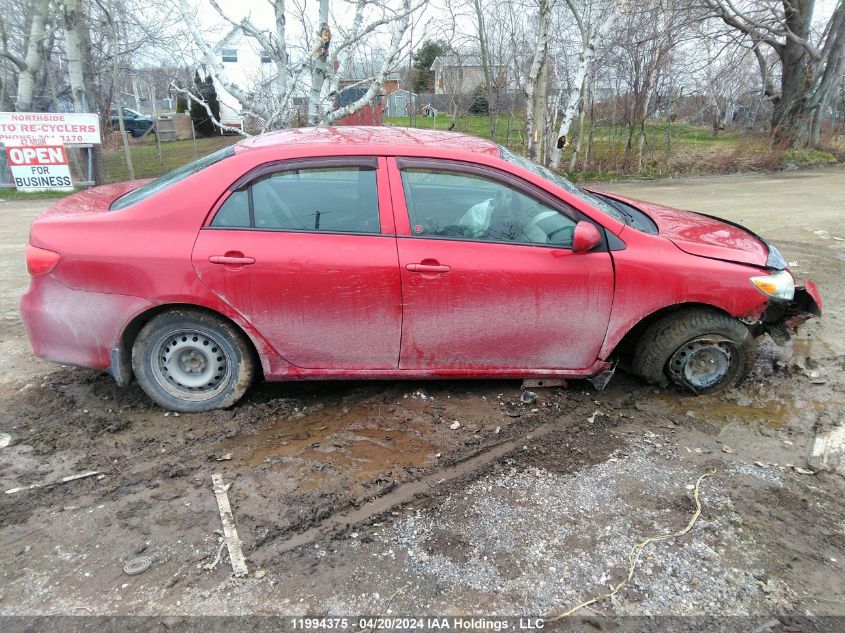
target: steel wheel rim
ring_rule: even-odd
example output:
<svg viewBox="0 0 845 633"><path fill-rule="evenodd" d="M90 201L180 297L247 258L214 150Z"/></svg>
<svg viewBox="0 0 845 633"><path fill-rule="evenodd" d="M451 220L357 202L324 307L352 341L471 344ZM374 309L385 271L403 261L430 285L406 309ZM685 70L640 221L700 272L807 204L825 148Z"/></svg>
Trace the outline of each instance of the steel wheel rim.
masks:
<svg viewBox="0 0 845 633"><path fill-rule="evenodd" d="M195 328L184 328L171 331L161 336L153 347L151 362L153 373L157 383L172 396L180 399L198 401L211 399L225 390L232 376L232 360L228 351L221 343L218 336L204 330Z"/></svg>
<svg viewBox="0 0 845 633"><path fill-rule="evenodd" d="M673 376L677 380L695 390L700 390L710 388L720 383L729 376L737 349L733 342L725 338L712 336L694 339L684 344L674 353L669 362L669 369Z"/></svg>

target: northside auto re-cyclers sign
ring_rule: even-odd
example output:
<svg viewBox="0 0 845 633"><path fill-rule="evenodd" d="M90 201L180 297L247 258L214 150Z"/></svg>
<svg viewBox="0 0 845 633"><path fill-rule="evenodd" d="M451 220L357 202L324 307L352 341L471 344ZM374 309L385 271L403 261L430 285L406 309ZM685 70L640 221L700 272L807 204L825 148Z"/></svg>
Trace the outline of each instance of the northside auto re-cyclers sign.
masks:
<svg viewBox="0 0 845 633"><path fill-rule="evenodd" d="M99 121L98 115L94 113L46 113L0 112L0 144L11 145L48 145L58 140L63 145L72 144L101 144Z"/></svg>

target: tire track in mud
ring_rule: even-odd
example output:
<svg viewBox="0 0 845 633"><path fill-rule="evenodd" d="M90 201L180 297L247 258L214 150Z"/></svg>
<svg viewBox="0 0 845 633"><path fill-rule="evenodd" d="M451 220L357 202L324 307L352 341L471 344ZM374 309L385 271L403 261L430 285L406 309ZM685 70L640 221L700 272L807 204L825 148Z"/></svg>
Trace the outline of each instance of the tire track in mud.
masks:
<svg viewBox="0 0 845 633"><path fill-rule="evenodd" d="M568 414L553 421L544 423L513 438L488 446L453 464L434 471L418 479L399 484L385 493L358 506L342 510L318 520L306 529L286 538L278 537L267 547L266 557L261 556L262 550L254 551L249 559L254 563L263 563L282 554L313 543L321 538L330 537L351 526L365 522L431 491L466 477L503 458L529 442L535 441L576 422L574 414Z"/></svg>

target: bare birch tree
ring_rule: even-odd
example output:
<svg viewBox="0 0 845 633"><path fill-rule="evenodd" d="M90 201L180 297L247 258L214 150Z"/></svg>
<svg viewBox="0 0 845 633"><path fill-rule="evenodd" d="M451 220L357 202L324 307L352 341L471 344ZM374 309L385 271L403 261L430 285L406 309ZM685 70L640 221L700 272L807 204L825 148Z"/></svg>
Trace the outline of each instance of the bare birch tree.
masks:
<svg viewBox="0 0 845 633"><path fill-rule="evenodd" d="M609 12L604 18L594 34L590 32L590 24L585 22L574 0L565 0L578 27L582 42L579 63L567 105L557 135L558 141L552 150L551 159L551 165L554 169L559 168L562 150L569 142L568 135L582 95L585 80L594 58L596 47L603 43L620 13L626 5L626 0L615 0Z"/></svg>
<svg viewBox="0 0 845 633"><path fill-rule="evenodd" d="M210 3L222 18L254 40L273 60L276 72L267 92L257 98L260 91L248 91L229 80L218 54L205 38L196 21L188 0L179 0L180 12L192 38L201 53L206 67L227 92L247 108L250 114L261 122L260 131L290 126L294 95L304 86L306 76L310 79L308 93L308 120L311 125L332 123L340 118L332 106L339 89L340 79L347 68L350 55L367 37L383 27L401 26L399 30L393 28L388 52L384 58L388 65L364 81L368 87L363 97L341 108L348 115L366 106L378 94L386 74L397 65L412 13L421 6L422 1L413 6L409 0L404 0L396 10L374 0L357 0L351 25L345 28L337 24L331 25L330 0L319 0L317 18L319 26L315 41L299 47L304 53L298 61L293 59L286 26L288 8L284 0L272 0L275 31L264 30L247 17L237 21L229 18L215 0ZM380 11L370 22L365 22L365 14L370 8ZM308 31L308 22L304 13L300 13L303 30ZM199 95L191 95L192 100L199 100Z"/></svg>
<svg viewBox="0 0 845 633"><path fill-rule="evenodd" d="M538 34L531 64L526 80L525 89L526 98L525 117L526 139L526 149L529 158L536 161L542 161L542 144L546 134L546 115L549 55L550 17L553 4L552 0L540 0L538 10Z"/></svg>
<svg viewBox="0 0 845 633"><path fill-rule="evenodd" d="M402 42L410 20L411 8L410 0L404 0L400 18L394 26L389 47L378 73L372 79L367 90L360 98L353 102L330 112L324 116L323 121L330 124L359 110L373 101L378 94L388 71L395 67L399 60L402 50Z"/></svg>
<svg viewBox="0 0 845 633"><path fill-rule="evenodd" d="M49 0L34 0L30 5L31 14L29 31L24 56L20 57L9 50L6 40L5 27L3 31L3 48L0 54L17 68L18 72L15 106L16 111L28 111L32 109L37 75L44 62L43 46L46 36L46 28L49 9Z"/></svg>

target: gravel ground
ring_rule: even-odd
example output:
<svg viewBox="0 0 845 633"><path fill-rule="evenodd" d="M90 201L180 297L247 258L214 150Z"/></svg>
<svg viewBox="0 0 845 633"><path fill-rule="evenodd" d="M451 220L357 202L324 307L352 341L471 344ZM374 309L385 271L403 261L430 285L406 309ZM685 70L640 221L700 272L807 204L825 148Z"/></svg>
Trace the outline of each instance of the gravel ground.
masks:
<svg viewBox="0 0 845 633"><path fill-rule="evenodd" d="M666 534L679 530L690 513L677 511L685 504L694 508L689 489L697 476L676 457L667 457L658 442L647 443L640 441L616 452L606 461L568 476L537 468L523 469L513 466L507 472L476 481L463 491L449 495L437 510L429 514L419 513L396 524L398 541L420 573L431 575L460 588L519 596L517 607L522 615L552 612L606 590L624 577L627 555L632 546L648 536ZM611 603L621 615L679 615L723 613L724 604L730 604L729 615L746 615L764 609L757 581L750 570L756 562L747 554L757 548L751 536L743 533L741 517L735 513L723 489L726 477L705 481L700 501L708 507L707 516L696 523L696 536L666 545L653 544L643 553L631 591ZM515 575L513 561L520 561ZM452 551L440 554L444 545Z"/></svg>

